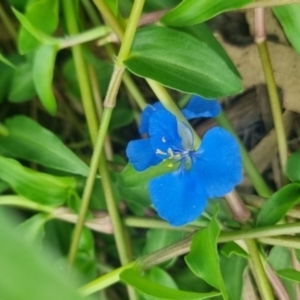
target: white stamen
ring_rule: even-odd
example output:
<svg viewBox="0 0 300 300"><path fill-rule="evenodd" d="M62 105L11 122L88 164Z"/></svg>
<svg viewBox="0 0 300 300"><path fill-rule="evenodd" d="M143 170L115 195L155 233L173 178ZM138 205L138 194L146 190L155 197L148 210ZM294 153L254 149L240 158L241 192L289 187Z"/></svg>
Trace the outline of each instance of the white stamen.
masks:
<svg viewBox="0 0 300 300"><path fill-rule="evenodd" d="M165 155L166 155L168 154L164 152L159 149L156 149L156 154Z"/></svg>

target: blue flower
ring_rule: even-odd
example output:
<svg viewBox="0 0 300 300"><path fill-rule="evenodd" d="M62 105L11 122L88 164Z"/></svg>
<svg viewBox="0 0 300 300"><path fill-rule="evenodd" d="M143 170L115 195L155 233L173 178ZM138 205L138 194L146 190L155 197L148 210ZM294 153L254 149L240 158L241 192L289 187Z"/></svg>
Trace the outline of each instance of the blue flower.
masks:
<svg viewBox="0 0 300 300"><path fill-rule="evenodd" d="M150 198L160 217L166 220L172 225L181 226L195 220L205 208L207 203L207 198L221 197L230 192L242 179L242 173L241 158L238 144L232 136L225 130L219 127L212 128L206 132L200 146L195 150L192 130L188 125L180 121L160 104L156 103L152 106L146 108L142 115L140 127L140 133L148 133L150 138L132 141L128 145L126 151L130 162L138 172L158 164L165 159L169 159L171 164L178 164L178 168L173 172L151 179L149 185ZM216 115L220 112L220 105L215 101L202 99L197 96L192 99L186 108L182 111L187 119L203 116L208 117Z"/></svg>

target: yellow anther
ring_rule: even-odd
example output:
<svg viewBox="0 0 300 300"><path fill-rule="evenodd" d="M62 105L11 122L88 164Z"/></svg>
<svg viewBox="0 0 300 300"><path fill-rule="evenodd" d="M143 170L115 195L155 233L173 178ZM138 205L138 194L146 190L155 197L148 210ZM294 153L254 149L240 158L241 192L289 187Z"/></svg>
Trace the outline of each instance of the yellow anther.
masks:
<svg viewBox="0 0 300 300"><path fill-rule="evenodd" d="M174 158L174 154L171 148L167 148L169 149L167 150L169 155L171 156L169 157L170 159Z"/></svg>
<svg viewBox="0 0 300 300"><path fill-rule="evenodd" d="M174 167L173 166L172 162L171 164L170 162L167 166L170 168Z"/></svg>

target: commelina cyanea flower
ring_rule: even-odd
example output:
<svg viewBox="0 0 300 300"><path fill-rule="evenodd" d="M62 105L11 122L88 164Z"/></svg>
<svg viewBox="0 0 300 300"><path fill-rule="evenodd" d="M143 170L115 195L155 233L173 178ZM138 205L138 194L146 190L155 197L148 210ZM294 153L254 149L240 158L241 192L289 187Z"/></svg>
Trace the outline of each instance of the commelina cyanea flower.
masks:
<svg viewBox="0 0 300 300"><path fill-rule="evenodd" d="M149 191L152 202L160 217L166 220L173 226L182 226L196 219L202 213L206 206L208 198L221 197L230 192L242 179L242 170L239 146L233 136L225 130L219 127L214 127L206 132L199 147L195 149L192 128L183 122L177 120L175 116L165 109L158 102L143 111L139 129L141 134L147 133L150 138L131 141L126 150L129 161L138 172L158 164L168 158L172 164L178 164L178 168L174 171L152 179L149 183ZM194 96L182 113L188 119L200 117L211 117L217 115L220 111L220 107L217 101L207 100Z"/></svg>

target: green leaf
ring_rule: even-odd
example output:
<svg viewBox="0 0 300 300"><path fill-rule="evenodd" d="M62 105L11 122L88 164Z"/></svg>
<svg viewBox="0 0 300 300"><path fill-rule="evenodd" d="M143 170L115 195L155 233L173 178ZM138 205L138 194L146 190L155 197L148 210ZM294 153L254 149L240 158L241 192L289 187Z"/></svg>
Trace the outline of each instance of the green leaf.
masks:
<svg viewBox="0 0 300 300"><path fill-rule="evenodd" d="M43 127L33 120L25 116L16 116L10 119L6 119L5 124L9 132L9 135L5 137L0 137L0 152L2 155L29 160L50 168L84 176L88 176L89 169L87 165L83 162L69 149L64 145L58 137L48 130Z"/></svg>
<svg viewBox="0 0 300 300"><path fill-rule="evenodd" d="M271 250L269 255L267 258L267 260L270 264L273 269L277 272L278 270L285 269L289 269L293 268L293 264L292 262L290 249L286 247L278 246L274 246ZM282 277L282 282L286 289L291 300L295 300L297 299L295 293L294 285L295 284L290 281L283 278Z"/></svg>
<svg viewBox="0 0 300 300"><path fill-rule="evenodd" d="M232 257L230 256L235 255L241 256L247 259L248 257L248 253L237 244L238 243L232 242L227 242L222 248L222 254L223 254L228 257Z"/></svg>
<svg viewBox="0 0 300 300"><path fill-rule="evenodd" d="M300 53L300 42L299 38L300 32L300 20L299 16L300 12L300 4L295 4L293 5L278 6L272 8L274 13L281 24L287 37L291 44L298 53L299 55Z"/></svg>
<svg viewBox="0 0 300 300"><path fill-rule="evenodd" d="M204 23L200 24L199 24L191 26L180 28L180 30L190 34L192 35L204 43L218 54L237 77L241 78L234 64L220 43L216 38L213 33L211 29Z"/></svg>
<svg viewBox="0 0 300 300"><path fill-rule="evenodd" d="M153 166L144 171L140 172L135 170L133 166L129 163L126 166L122 172L120 178L120 184L124 186L131 187L136 187L145 184L147 184L149 180L153 178L173 171L177 169L178 168L178 164L174 164L171 168L169 160L166 160L162 162L159 165Z"/></svg>
<svg viewBox="0 0 300 300"><path fill-rule="evenodd" d="M53 115L56 113L57 107L56 100L52 90L52 83L55 61L58 48L56 45L43 45L45 46L40 46L37 50L35 54L33 66L33 81L39 98L43 105L50 114Z"/></svg>
<svg viewBox="0 0 300 300"><path fill-rule="evenodd" d="M217 0L212 1L210 0L184 0L176 7L170 11L165 14L161 19L161 21L169 26L186 26L201 23L223 12L231 10L238 9L247 4L253 2L253 0L229 0L231 1Z"/></svg>
<svg viewBox="0 0 300 300"><path fill-rule="evenodd" d="M11 224L8 220L7 216L0 209L0 238L1 242L0 263L2 272L0 274L0 284L1 298L7 300L22 300L26 299L35 300L66 300L78 300L82 299L75 290L75 285L72 285L65 275L54 267L47 257L43 256L37 251L36 247L27 241L24 236L14 231Z"/></svg>
<svg viewBox="0 0 300 300"><path fill-rule="evenodd" d="M147 295L153 297L150 299L163 299L167 300L168 299L181 300L183 299L188 300L205 299L217 296L220 294L216 292L204 293L197 293L178 290L163 286L157 283L148 280L140 276L135 269L125 269L120 275L120 279L126 283L133 287L139 291Z"/></svg>
<svg viewBox="0 0 300 300"><path fill-rule="evenodd" d="M124 126L128 125L134 121L134 113L133 109L123 102L119 102L117 106L115 108L112 114L111 121L109 127L109 131L111 131Z"/></svg>
<svg viewBox="0 0 300 300"><path fill-rule="evenodd" d="M238 300L242 299L242 292L244 283L243 278L244 271L248 264L246 259L240 256L233 255L229 258L222 255L220 255L220 266L223 278L224 278L224 282L228 295L228 299L233 300Z"/></svg>
<svg viewBox="0 0 300 300"><path fill-rule="evenodd" d="M136 34L129 57L124 63L127 68L133 73L139 76L153 79L166 86L183 92L201 95L205 98L216 98L236 94L242 90L241 80L227 65L225 61L213 50L204 43L189 34L173 29L162 27L153 26L140 29Z"/></svg>
<svg viewBox="0 0 300 300"><path fill-rule="evenodd" d="M8 66L14 69L17 69L17 67L9 60L3 55L0 53L0 61L7 65Z"/></svg>
<svg viewBox="0 0 300 300"><path fill-rule="evenodd" d="M172 277L164 270L156 266L145 272L144 278L148 279L148 280L156 282L162 284L162 285L167 287L176 289L178 288L176 283Z"/></svg>
<svg viewBox="0 0 300 300"><path fill-rule="evenodd" d="M81 235L80 238L77 252L75 260L75 266L76 268L82 276L81 284L84 284L96 278L97 276L97 262L94 248L95 248L93 235L90 229L85 228L84 227Z"/></svg>
<svg viewBox="0 0 300 300"><path fill-rule="evenodd" d="M0 156L0 178L7 183L19 194L34 201L45 205L58 206L63 204L75 191L76 182L74 178L66 177L58 177L43 173L37 172L22 166L18 161Z"/></svg>
<svg viewBox="0 0 300 300"><path fill-rule="evenodd" d="M54 32L58 24L58 0L36 0L31 2L27 5L25 16L13 8L12 9L15 15L22 25L19 35L18 42L18 46L21 54L25 54L34 50L41 44L56 44L57 40L49 36L51 34Z"/></svg>
<svg viewBox="0 0 300 300"><path fill-rule="evenodd" d="M126 203L130 209L131 210L133 211L135 215L144 216L145 210L147 208L151 206L151 203L149 194L147 186L145 184L134 187L128 187L122 184L118 184L118 188L119 192Z"/></svg>
<svg viewBox="0 0 300 300"><path fill-rule="evenodd" d="M28 62L23 62L23 63L19 65L19 67L14 73L12 77L8 98L9 101L12 102L17 103L29 100L35 96L36 92L33 84L32 75L31 64Z"/></svg>
<svg viewBox="0 0 300 300"><path fill-rule="evenodd" d="M300 150L299 150L295 152L288 158L288 159L286 167L286 174L291 181L300 183L300 167L299 169L300 163Z"/></svg>
<svg viewBox="0 0 300 300"><path fill-rule="evenodd" d="M179 241L183 239L184 235L184 232L167 230L168 229L148 229L146 237L146 242L144 246L143 253L145 255L150 254L161 249Z"/></svg>
<svg viewBox="0 0 300 300"><path fill-rule="evenodd" d="M179 231L173 231L165 229L148 229L146 237L146 242L143 249L143 254L145 255L153 253L163 248L173 244L183 239L184 237L184 233ZM161 265L163 267L169 267L175 260L173 259L166 262Z"/></svg>
<svg viewBox="0 0 300 300"><path fill-rule="evenodd" d="M280 269L282 270L277 270L276 273L281 277L291 281L300 283L300 271L298 271L294 269Z"/></svg>
<svg viewBox="0 0 300 300"><path fill-rule="evenodd" d="M265 203L259 213L257 219L257 226L259 227L263 226L267 226L275 224L283 218L288 211L290 209L297 203L300 201L300 184L296 183L292 183L285 186L271 196Z"/></svg>
<svg viewBox="0 0 300 300"><path fill-rule="evenodd" d="M212 286L220 290L222 293L224 299L228 299L219 265L219 260L217 248L217 239L219 235L220 231L218 223L215 215L210 223L207 228L201 230L197 232L193 238L189 254L185 256L185 260L189 267L196 275L204 280Z"/></svg>
<svg viewBox="0 0 300 300"><path fill-rule="evenodd" d="M41 251L42 245L42 241L45 234L45 232L44 227L47 221L51 218L48 214L40 213L36 214L19 225L16 230L17 230L18 234L19 234L25 237L28 242L35 244L37 249Z"/></svg>

